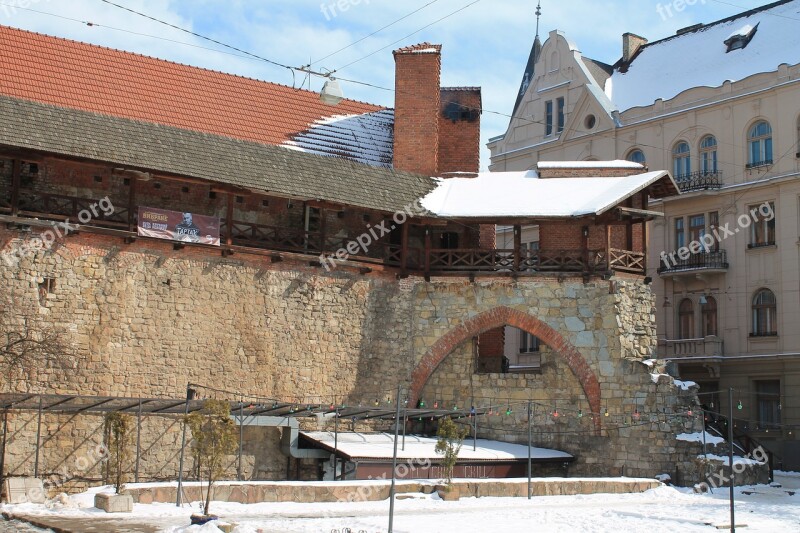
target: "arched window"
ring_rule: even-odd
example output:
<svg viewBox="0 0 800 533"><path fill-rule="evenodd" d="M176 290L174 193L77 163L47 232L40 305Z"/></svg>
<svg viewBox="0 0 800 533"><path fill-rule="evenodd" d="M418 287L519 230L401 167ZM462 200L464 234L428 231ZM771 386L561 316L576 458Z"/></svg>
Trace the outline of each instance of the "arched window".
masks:
<svg viewBox="0 0 800 533"><path fill-rule="evenodd" d="M691 171L690 147L688 143L682 141L677 143L673 149L673 172L676 180L688 177Z"/></svg>
<svg viewBox="0 0 800 533"><path fill-rule="evenodd" d="M627 160L633 162L638 163L643 165L647 162L644 153L639 149L635 149L630 151L627 157Z"/></svg>
<svg viewBox="0 0 800 533"><path fill-rule="evenodd" d="M714 136L708 135L701 140L700 147L700 161L701 167L700 169L703 174L714 174L718 172L717 157L717 142Z"/></svg>
<svg viewBox="0 0 800 533"><path fill-rule="evenodd" d="M752 336L772 336L777 335L777 302L774 293L768 289L762 289L756 293L753 299L752 310L752 317L753 323Z"/></svg>
<svg viewBox="0 0 800 533"><path fill-rule="evenodd" d="M716 299L711 296L705 296L705 303L701 303L703 336L717 336L717 304Z"/></svg>
<svg viewBox="0 0 800 533"><path fill-rule="evenodd" d="M751 127L748 133L748 145L749 149L748 162L748 167L755 167L772 164L773 160L772 131L770 124L765 121L759 121Z"/></svg>
<svg viewBox="0 0 800 533"><path fill-rule="evenodd" d="M694 303L688 298L681 301L679 308L679 339L690 339L694 338Z"/></svg>

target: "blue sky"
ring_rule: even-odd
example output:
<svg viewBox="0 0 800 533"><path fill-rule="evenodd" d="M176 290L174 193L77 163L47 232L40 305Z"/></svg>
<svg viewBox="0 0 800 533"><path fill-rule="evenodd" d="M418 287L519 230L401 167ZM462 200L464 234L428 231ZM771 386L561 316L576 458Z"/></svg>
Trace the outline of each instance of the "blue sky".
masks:
<svg viewBox="0 0 800 533"><path fill-rule="evenodd" d="M482 166L488 166L486 139L504 133L513 104L535 33L535 0L481 0L451 16L447 16L476 0L202 0L113 0L119 4L284 64L298 66L320 59L420 8L412 16L313 66L318 69L340 69L341 76L389 88L394 86L392 49L424 41L443 44L443 86L482 86L485 109L501 114L484 113L482 129L483 144ZM288 85L302 83L302 75L294 79L289 71L263 62L207 49L221 47L96 0L0 0L0 23ZM763 0L620 0L603 2L595 0L542 0L541 38L545 40L550 30L559 29L578 45L584 55L613 64L621 54L621 35L628 30L654 41L695 23L706 23L767 3ZM347 83L342 84L347 97L388 106L393 104L393 92ZM312 78L311 88L318 91L323 81ZM437 22L411 36L414 31Z"/></svg>

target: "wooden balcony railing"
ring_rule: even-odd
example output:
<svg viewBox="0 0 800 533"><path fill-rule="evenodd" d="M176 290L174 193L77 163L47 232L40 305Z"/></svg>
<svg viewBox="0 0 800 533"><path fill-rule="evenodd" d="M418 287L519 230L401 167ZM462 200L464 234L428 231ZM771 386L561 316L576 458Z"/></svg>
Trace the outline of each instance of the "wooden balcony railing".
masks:
<svg viewBox="0 0 800 533"><path fill-rule="evenodd" d="M431 272L451 272L464 271L479 272L512 271L514 264L514 250L448 249L431 249L429 256L429 263Z"/></svg>
<svg viewBox="0 0 800 533"><path fill-rule="evenodd" d="M356 237L324 235L323 231L315 231L229 219L224 216L220 220L222 245L309 255L317 257L321 254L332 255L341 249L348 250L348 261L402 269L401 273L428 275L459 275L473 273L520 274L553 273L604 274L610 270L644 275L645 270L645 257L643 253L619 249L601 250L532 250L463 248L459 249L438 249L409 246L380 241L371 243L365 249L355 245ZM103 212L97 199L51 193L20 188L16 211L7 195L0 189L0 215L16 214L15 221L19 218L79 222L79 215L87 210L93 214L83 228L94 226L122 230L119 235L135 237L137 207L133 203L134 197L113 200L113 212ZM348 248L358 251L350 254Z"/></svg>
<svg viewBox="0 0 800 533"><path fill-rule="evenodd" d="M610 248L609 253L609 269L614 270L635 273L644 273L646 270L646 257L644 253L632 251Z"/></svg>
<svg viewBox="0 0 800 533"><path fill-rule="evenodd" d="M309 232L299 229L237 221L234 221L231 226L231 236L233 243L238 245L287 251L295 251L319 254L322 250L321 241L321 235L317 232ZM221 235L227 235L227 223L223 220L221 224Z"/></svg>
<svg viewBox="0 0 800 533"><path fill-rule="evenodd" d="M703 338L675 340L663 339L659 340L659 345L660 357L671 359L709 357L719 357L723 356L723 343L722 339L716 336L708 336Z"/></svg>
<svg viewBox="0 0 800 533"><path fill-rule="evenodd" d="M21 189L19 193L19 201L18 214L42 219L67 220L76 224L80 223L82 213L86 213L82 218L88 218L91 225L122 228L128 226L128 209L126 203L113 204L113 212L105 213L99 206L101 200L97 199L66 195L47 193L33 190Z"/></svg>

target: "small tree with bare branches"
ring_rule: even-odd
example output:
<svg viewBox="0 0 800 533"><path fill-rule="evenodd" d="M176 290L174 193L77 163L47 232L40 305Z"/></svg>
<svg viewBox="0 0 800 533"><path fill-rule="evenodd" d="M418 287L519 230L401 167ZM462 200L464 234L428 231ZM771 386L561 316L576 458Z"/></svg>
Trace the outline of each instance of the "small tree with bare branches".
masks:
<svg viewBox="0 0 800 533"><path fill-rule="evenodd" d="M11 295L0 296L0 374L10 380L15 378L30 380L37 370L48 368L66 368L73 358L74 352L66 329L42 316L28 303L13 300Z"/></svg>

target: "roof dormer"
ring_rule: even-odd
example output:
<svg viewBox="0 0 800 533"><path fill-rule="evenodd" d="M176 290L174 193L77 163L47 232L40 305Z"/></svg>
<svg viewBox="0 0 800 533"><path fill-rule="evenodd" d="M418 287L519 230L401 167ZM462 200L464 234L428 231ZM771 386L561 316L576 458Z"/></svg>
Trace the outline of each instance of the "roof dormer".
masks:
<svg viewBox="0 0 800 533"><path fill-rule="evenodd" d="M735 50L744 49L750 42L758 30L759 22L754 26L748 24L732 33L724 42L727 48L727 53Z"/></svg>

